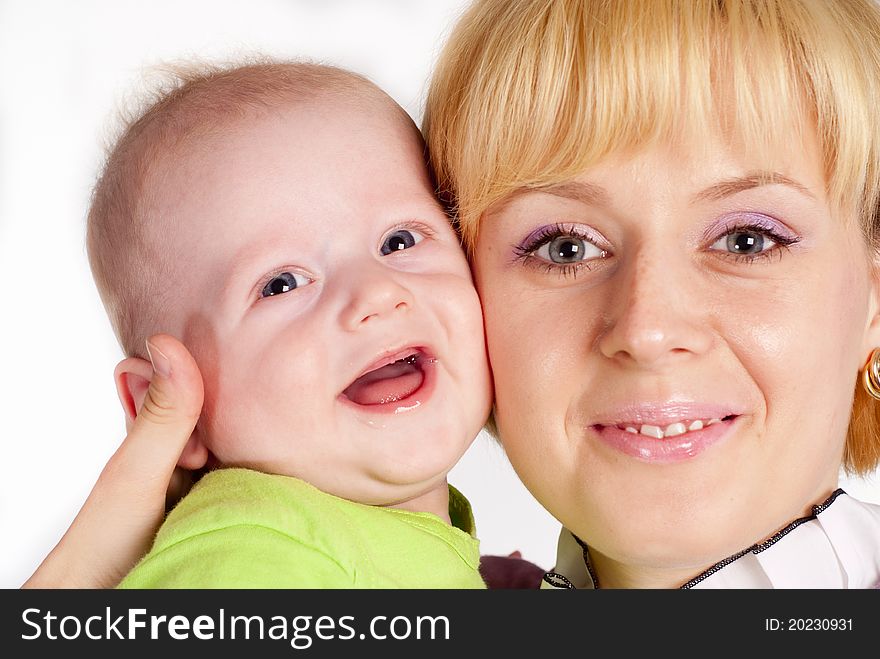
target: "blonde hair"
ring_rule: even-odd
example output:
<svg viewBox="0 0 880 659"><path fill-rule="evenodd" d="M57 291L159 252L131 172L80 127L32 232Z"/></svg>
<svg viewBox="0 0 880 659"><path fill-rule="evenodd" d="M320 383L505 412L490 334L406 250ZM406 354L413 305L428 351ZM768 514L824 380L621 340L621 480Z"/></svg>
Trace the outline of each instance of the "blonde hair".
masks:
<svg viewBox="0 0 880 659"><path fill-rule="evenodd" d="M796 131L817 129L830 201L857 218L867 238L876 249L880 235L877 206L880 195L880 121L875 117L880 99L880 9L870 0L825 1L804 0L477 0L460 19L441 53L429 90L423 127L440 193L451 205L466 248L471 252L485 209L519 189L545 186L569 180L610 154L712 129L741 139L750 148L766 154ZM843 464L850 472L867 473L880 462L880 407L857 390Z"/></svg>
<svg viewBox="0 0 880 659"><path fill-rule="evenodd" d="M163 309L171 295L166 276L175 265L168 262L161 228L175 219L158 217L153 211L155 198L161 193L161 183L182 149L197 148L203 138L249 117L321 93L346 93L348 99L375 99L396 111L411 124L411 119L390 97L363 76L341 69L311 63L255 58L249 61L229 64L194 62L156 66L152 72L158 80L152 92L141 98L136 109L121 119L122 131L108 152L104 167L94 187L87 222L87 249L92 273L118 340L126 355L145 357L144 340L161 327Z"/></svg>

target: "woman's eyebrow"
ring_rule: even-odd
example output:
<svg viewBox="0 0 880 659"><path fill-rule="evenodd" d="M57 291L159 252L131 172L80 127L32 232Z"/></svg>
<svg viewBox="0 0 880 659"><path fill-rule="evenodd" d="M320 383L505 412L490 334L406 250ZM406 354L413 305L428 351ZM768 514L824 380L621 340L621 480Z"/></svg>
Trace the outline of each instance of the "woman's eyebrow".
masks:
<svg viewBox="0 0 880 659"><path fill-rule="evenodd" d="M785 185L813 199L817 198L809 189L797 181L778 172L764 171L755 171L744 175L720 181L695 194L692 199L692 203L703 201L716 201L743 191L767 185ZM534 187L527 187L516 191L513 196L529 192L540 192L598 206L607 206L611 204L608 192L601 186L581 181L569 181L563 183Z"/></svg>
<svg viewBox="0 0 880 659"><path fill-rule="evenodd" d="M498 202L486 211L490 216L500 212L511 202L521 196L534 193L544 193L596 206L611 206L611 196L603 187L594 184L578 181L568 181L563 183L544 185L528 185L520 187L512 191L502 201Z"/></svg>
<svg viewBox="0 0 880 659"><path fill-rule="evenodd" d="M589 183L577 181L566 182L543 187L532 188L533 191L541 192L593 205L608 205L610 202L610 196L605 189L600 186Z"/></svg>
<svg viewBox="0 0 880 659"><path fill-rule="evenodd" d="M736 177L720 181L695 194L692 199L692 203L704 201L716 201L743 191L767 185L786 185L815 200L815 195L807 188L798 182L786 176L776 172L762 171L755 171L740 177Z"/></svg>

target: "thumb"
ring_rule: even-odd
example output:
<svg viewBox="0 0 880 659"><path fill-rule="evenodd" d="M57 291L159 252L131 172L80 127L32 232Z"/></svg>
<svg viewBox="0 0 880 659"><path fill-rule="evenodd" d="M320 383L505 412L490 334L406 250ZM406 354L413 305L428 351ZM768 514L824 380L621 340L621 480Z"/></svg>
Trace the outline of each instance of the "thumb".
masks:
<svg viewBox="0 0 880 659"><path fill-rule="evenodd" d="M114 470L119 469L134 481L157 480L166 487L176 464L194 429L200 415L204 397L203 382L197 364L184 345L172 336L157 333L146 341L147 351L153 367L153 375L139 411L124 441L111 460Z"/></svg>
<svg viewBox="0 0 880 659"><path fill-rule="evenodd" d="M166 494L178 459L192 433L200 414L204 395L202 378L194 359L180 342L168 335L154 335L147 343L153 374L141 408L125 439L106 465L90 494L71 526L24 587L110 587L116 584L147 550L164 515Z"/></svg>

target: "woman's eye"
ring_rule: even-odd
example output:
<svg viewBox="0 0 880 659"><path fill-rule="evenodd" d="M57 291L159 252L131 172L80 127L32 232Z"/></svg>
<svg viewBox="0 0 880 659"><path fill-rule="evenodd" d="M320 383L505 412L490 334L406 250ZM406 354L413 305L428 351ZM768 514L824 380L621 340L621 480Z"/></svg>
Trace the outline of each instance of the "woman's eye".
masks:
<svg viewBox="0 0 880 659"><path fill-rule="evenodd" d="M425 236L417 231L405 229L397 229L388 235L383 242L380 249L382 255L388 255L394 252L407 249L422 241Z"/></svg>
<svg viewBox="0 0 880 659"><path fill-rule="evenodd" d="M765 234L757 231L747 230L737 230L722 236L711 245L711 249L727 252L733 254L752 255L761 253L773 248L777 243Z"/></svg>
<svg viewBox="0 0 880 659"><path fill-rule="evenodd" d="M263 298L282 294L311 283L311 280L302 274L289 272L283 272L274 276L263 288L261 294Z"/></svg>
<svg viewBox="0 0 880 659"><path fill-rule="evenodd" d="M557 264L570 264L585 260L604 257L606 253L595 245L588 241L576 236L566 235L561 235L553 238L544 243L534 251L534 255Z"/></svg>

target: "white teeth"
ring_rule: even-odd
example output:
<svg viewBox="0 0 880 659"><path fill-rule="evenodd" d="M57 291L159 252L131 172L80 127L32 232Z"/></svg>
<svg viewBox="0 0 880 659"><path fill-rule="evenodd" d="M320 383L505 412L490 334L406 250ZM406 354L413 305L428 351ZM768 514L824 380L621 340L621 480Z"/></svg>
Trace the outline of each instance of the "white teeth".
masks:
<svg viewBox="0 0 880 659"><path fill-rule="evenodd" d="M677 436L683 434L687 431L685 424L681 422L677 422L669 425L663 432L664 437L670 437Z"/></svg>
<svg viewBox="0 0 880 659"><path fill-rule="evenodd" d="M669 425L664 429L658 426L645 424L639 427L619 425L618 428L630 434L640 434L657 439L675 437L691 431L697 431L707 427L721 422L721 418L715 418L705 421L700 419L692 421L688 425L687 421L676 422Z"/></svg>
<svg viewBox="0 0 880 659"><path fill-rule="evenodd" d="M651 425L642 425L640 429L640 433L647 436L653 437L657 439L662 439L664 436L663 430L660 427Z"/></svg>

